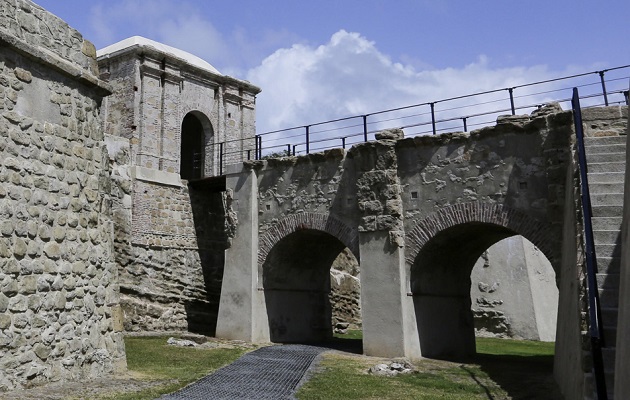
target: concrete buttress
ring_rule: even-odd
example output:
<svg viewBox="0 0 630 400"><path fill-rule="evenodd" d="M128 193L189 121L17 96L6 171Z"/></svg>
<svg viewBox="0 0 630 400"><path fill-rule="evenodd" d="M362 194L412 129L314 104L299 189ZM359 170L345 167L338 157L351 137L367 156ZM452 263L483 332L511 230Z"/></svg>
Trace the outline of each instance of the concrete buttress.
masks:
<svg viewBox="0 0 630 400"><path fill-rule="evenodd" d="M269 340L266 318L265 304L262 292L258 290L258 264L257 260L258 246L258 223L257 184L256 173L252 170L242 174L240 170L234 173L227 173L227 187L235 188L233 202L234 209L239 217L232 244L226 251L226 264L232 267L224 269L223 286L220 301L216 333L217 337L255 342L265 342Z"/></svg>

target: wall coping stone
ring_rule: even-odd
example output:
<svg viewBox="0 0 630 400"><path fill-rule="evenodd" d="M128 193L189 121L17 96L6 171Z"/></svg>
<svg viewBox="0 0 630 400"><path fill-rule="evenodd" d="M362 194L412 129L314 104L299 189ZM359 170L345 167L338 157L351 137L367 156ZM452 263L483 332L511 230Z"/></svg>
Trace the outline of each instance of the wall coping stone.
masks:
<svg viewBox="0 0 630 400"><path fill-rule="evenodd" d="M142 181L161 184L170 186L181 187L183 186L182 181L179 174L167 172L149 168L138 166L131 166L129 170L132 179L136 179Z"/></svg>

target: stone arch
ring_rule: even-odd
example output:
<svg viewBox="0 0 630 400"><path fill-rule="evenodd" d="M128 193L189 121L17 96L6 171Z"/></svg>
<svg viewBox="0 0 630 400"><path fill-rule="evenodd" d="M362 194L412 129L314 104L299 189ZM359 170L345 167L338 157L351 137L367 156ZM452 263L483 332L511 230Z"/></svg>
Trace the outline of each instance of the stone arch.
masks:
<svg viewBox="0 0 630 400"><path fill-rule="evenodd" d="M462 224L474 222L497 225L508 229L526 238L542 251L554 266L555 252L549 247L550 241L548 237L549 225L538 220L523 212L498 203L468 202L470 203L460 203L444 207L424 218L406 235L406 243L407 247L406 260L409 265L413 265L422 248L437 234L446 229Z"/></svg>
<svg viewBox="0 0 630 400"><path fill-rule="evenodd" d="M472 304L470 295L471 283L470 276L475 263L485 249L500 240L516 235L521 235L537 246L553 265L548 237L549 225L522 212L501 204L486 204L479 202L454 204L438 210L420 221L407 235L407 250L406 259L408 267L407 288L413 301L422 357L451 358L470 357L476 351ZM508 269L511 264L504 264Z"/></svg>
<svg viewBox="0 0 630 400"><path fill-rule="evenodd" d="M184 179L193 179L203 177L208 169L212 170L213 155L211 151L208 158L208 143L213 141L214 133L214 129L208 117L203 113L196 110L192 110L184 115L181 122L180 141L180 176Z"/></svg>
<svg viewBox="0 0 630 400"><path fill-rule="evenodd" d="M266 231L259 240L258 260L259 268L263 265L271 249L283 238L296 231L308 229L321 231L329 234L336 238L348 248L349 248L358 261L360 260L359 253L359 249L358 236L355 231L346 224L331 214L305 212L288 216L279 221Z"/></svg>

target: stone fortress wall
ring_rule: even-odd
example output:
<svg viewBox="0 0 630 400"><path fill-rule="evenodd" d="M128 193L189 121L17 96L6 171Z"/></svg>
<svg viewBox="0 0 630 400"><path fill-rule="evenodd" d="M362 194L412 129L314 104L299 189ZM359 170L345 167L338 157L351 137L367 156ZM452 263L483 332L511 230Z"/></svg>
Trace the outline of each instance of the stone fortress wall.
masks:
<svg viewBox="0 0 630 400"><path fill-rule="evenodd" d="M102 98L109 93L109 86L98 79L94 46L64 22L28 0L5 0L0 3L0 153L0 391L64 379L77 380L125 370L126 366L119 301L117 266L114 259L112 237L113 225L110 195L109 161L103 141L100 112Z"/></svg>

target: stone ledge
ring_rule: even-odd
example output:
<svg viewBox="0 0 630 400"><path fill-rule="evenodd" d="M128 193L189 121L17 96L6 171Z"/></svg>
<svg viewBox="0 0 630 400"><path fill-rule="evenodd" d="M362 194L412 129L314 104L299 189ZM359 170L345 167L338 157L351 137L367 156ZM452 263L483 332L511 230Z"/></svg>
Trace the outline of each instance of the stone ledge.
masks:
<svg viewBox="0 0 630 400"><path fill-rule="evenodd" d="M138 166L132 166L129 168L130 176L134 179L140 180L145 182L156 183L164 185L179 187L183 187L182 181L179 174L171 173L154 169Z"/></svg>
<svg viewBox="0 0 630 400"><path fill-rule="evenodd" d="M88 86L93 87L99 96L108 96L113 92L113 88L107 83L92 75L68 61L54 54L34 46L1 30L0 31L0 47L8 47L12 48L17 52L37 61Z"/></svg>

